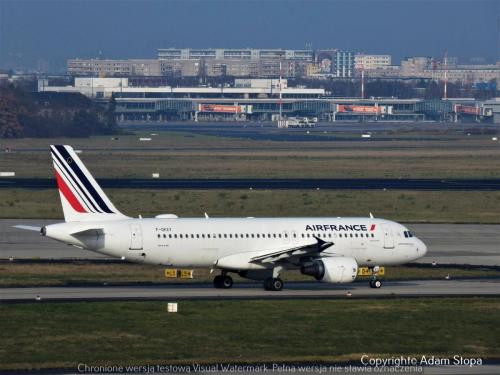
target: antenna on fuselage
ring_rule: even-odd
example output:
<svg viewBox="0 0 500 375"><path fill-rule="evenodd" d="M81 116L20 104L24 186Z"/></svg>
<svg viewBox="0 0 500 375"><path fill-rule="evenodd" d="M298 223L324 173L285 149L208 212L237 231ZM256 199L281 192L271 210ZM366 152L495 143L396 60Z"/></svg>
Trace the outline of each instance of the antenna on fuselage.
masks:
<svg viewBox="0 0 500 375"><path fill-rule="evenodd" d="M209 219L209 215L205 212L204 215L206 219Z"/></svg>
<svg viewBox="0 0 500 375"><path fill-rule="evenodd" d="M372 213L370 211L369 216L372 220L374 217Z"/></svg>

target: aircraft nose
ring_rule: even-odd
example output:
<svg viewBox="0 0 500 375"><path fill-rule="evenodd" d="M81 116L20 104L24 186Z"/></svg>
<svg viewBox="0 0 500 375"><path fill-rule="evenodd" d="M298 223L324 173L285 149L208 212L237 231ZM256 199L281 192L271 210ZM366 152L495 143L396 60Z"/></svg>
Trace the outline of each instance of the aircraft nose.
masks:
<svg viewBox="0 0 500 375"><path fill-rule="evenodd" d="M428 250L427 247L424 242L419 239L417 239L416 246L417 255L420 257L421 257L425 256Z"/></svg>

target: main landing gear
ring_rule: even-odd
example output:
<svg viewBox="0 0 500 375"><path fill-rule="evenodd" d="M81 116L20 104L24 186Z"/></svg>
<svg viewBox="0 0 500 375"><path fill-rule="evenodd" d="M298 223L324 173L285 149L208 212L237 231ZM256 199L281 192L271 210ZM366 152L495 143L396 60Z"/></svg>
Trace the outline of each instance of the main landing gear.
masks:
<svg viewBox="0 0 500 375"><path fill-rule="evenodd" d="M233 285L233 280L230 276L225 273L219 275L214 278L213 283L215 288L224 289L228 289L232 287Z"/></svg>
<svg viewBox="0 0 500 375"><path fill-rule="evenodd" d="M283 280L279 278L280 273L283 269L282 266L277 266L272 269L272 275L269 275L270 277L265 278L263 284L264 290L269 291L281 291L283 288L283 284L284 286Z"/></svg>
<svg viewBox="0 0 500 375"><path fill-rule="evenodd" d="M272 270L244 271L239 271L238 274L242 277L247 279L263 281L263 286L266 291L281 291L284 285L283 280L279 278L279 274L282 269L281 267L276 267ZM213 282L214 287L220 289L230 289L233 285L233 279L228 274L228 270L221 270L221 274L215 277Z"/></svg>
<svg viewBox="0 0 500 375"><path fill-rule="evenodd" d="M263 285L265 290L268 291L281 291L283 287L284 284L282 280L278 277L275 278L271 277L264 280L264 281Z"/></svg>
<svg viewBox="0 0 500 375"><path fill-rule="evenodd" d="M372 270L372 276L369 282L370 287L376 289L381 288L382 284L382 281L378 279L377 278L378 273L380 268L379 266L375 266Z"/></svg>

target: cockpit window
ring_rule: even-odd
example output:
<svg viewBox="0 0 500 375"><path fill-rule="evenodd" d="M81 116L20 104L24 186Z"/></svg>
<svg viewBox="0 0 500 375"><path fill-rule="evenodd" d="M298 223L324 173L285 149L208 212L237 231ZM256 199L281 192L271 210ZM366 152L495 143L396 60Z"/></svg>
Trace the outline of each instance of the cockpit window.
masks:
<svg viewBox="0 0 500 375"><path fill-rule="evenodd" d="M413 236L413 234L409 231L404 231L404 234L405 238L412 238Z"/></svg>

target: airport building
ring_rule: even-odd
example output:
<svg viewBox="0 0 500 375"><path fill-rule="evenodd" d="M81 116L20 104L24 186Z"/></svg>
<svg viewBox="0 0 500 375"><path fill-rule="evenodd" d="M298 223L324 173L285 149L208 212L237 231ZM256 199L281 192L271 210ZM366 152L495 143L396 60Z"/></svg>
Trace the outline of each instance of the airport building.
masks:
<svg viewBox="0 0 500 375"><path fill-rule="evenodd" d="M244 49L192 49L188 48L184 49L166 48L168 49L158 49L158 60L218 60L293 60L310 62L314 61L314 52L311 50L295 50L273 49L252 49L248 48Z"/></svg>
<svg viewBox="0 0 500 375"><path fill-rule="evenodd" d="M167 48L158 50L156 59L132 59L128 60L94 59L68 59L67 64L68 74L75 77L135 77L160 76L173 78L198 77L272 78L279 76L290 78L298 78L303 77L325 79L331 78L348 79L359 77L361 70L369 77L391 79L419 79L446 80L450 82L479 83L499 80L500 70L498 64L489 64L459 65L456 58L448 57L446 62L431 57L419 56L406 58L397 66L392 65L392 55L362 54L337 49L307 50L261 49L190 49Z"/></svg>
<svg viewBox="0 0 500 375"><path fill-rule="evenodd" d="M110 77L143 76L157 76L161 75L160 62L155 59L127 59L123 60L99 59L69 59L67 62L67 71L69 75L76 76Z"/></svg>
<svg viewBox="0 0 500 375"><path fill-rule="evenodd" d="M355 76L355 56L353 52L334 49L330 50L318 50L316 53L316 63L319 68L318 76L322 76L338 78L350 78Z"/></svg>
<svg viewBox="0 0 500 375"><path fill-rule="evenodd" d="M381 55L361 54L357 54L354 59L355 69L358 70L371 70L388 68L392 62L392 55Z"/></svg>
<svg viewBox="0 0 500 375"><path fill-rule="evenodd" d="M299 87L288 87L286 78L281 81L281 91L278 79L236 79L232 86L208 87L175 87L167 86L145 87L141 85L145 82L138 82L131 78L104 78L83 77L75 79L75 86L50 86L46 80L39 80L39 91L64 92L79 92L97 101L107 101L114 97L116 114L118 122L166 122L174 120L211 121L267 121L276 120L280 110L284 117L304 117L317 118L321 121L421 121L426 119L445 120L453 120L452 113L455 108L452 102L446 103L444 108L440 101L433 105L420 99L375 98L371 99L349 98L333 98L323 89L311 89ZM462 103L461 111L463 116L474 116L479 119L483 111L476 112L477 104Z"/></svg>
<svg viewBox="0 0 500 375"><path fill-rule="evenodd" d="M445 79L450 82L474 83L481 82L498 81L500 77L500 70L498 64L466 65L460 65L456 58L447 58L446 64L442 61L438 61L429 57L411 57L401 61L400 76L406 78L420 78L444 81Z"/></svg>

